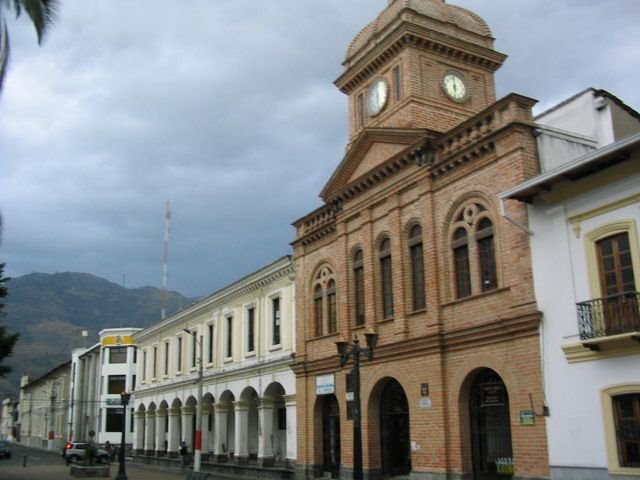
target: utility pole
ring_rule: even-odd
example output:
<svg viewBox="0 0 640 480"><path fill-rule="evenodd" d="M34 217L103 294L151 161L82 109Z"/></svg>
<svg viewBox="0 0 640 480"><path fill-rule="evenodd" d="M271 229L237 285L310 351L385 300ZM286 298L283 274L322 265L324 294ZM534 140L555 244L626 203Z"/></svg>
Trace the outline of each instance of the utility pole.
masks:
<svg viewBox="0 0 640 480"><path fill-rule="evenodd" d="M53 450L54 446L55 432L54 433L55 425L55 416L54 412L56 397L56 393L58 381L56 377L53 382L50 400L49 428L48 429L48 439L47 446L48 450Z"/></svg>
<svg viewBox="0 0 640 480"><path fill-rule="evenodd" d="M168 254L170 230L170 224L171 216L169 199L167 201L166 206L164 239L163 260L163 273L162 292L162 296L161 319L165 319L166 315L166 309L168 301Z"/></svg>

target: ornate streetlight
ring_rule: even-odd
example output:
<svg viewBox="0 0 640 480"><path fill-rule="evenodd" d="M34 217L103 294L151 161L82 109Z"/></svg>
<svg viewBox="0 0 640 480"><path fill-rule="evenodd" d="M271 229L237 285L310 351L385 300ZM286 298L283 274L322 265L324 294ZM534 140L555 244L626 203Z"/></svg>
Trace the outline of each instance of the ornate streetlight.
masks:
<svg viewBox="0 0 640 480"><path fill-rule="evenodd" d="M377 333L369 331L365 333L366 347L360 347L358 337L354 336L350 351L348 348L348 342L343 339L336 342L341 368L347 363L351 356L353 359L353 367L352 372L354 396L353 403L353 480L363 480L362 451L361 420L360 385L360 355L362 354L370 361L373 357L373 350L377 341Z"/></svg>
<svg viewBox="0 0 640 480"><path fill-rule="evenodd" d="M198 374L197 385L196 423L196 429L194 451L194 463L193 472L200 472L201 466L202 444L202 401L203 387L202 383L203 375L203 346L201 341L197 337L197 332L186 329L183 329L183 331L193 336L194 340L199 346Z"/></svg>
<svg viewBox="0 0 640 480"><path fill-rule="evenodd" d="M122 428L121 439L121 443L119 453L119 468L117 476L116 475L115 480L128 480L125 469L125 445L126 423L126 414L127 406L130 400L131 394L127 392L121 392L121 402L123 409Z"/></svg>

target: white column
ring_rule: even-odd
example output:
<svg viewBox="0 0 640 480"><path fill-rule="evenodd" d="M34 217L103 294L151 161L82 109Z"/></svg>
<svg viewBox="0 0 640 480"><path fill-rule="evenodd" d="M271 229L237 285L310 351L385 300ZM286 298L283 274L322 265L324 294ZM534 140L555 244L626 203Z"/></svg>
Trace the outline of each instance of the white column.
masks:
<svg viewBox="0 0 640 480"><path fill-rule="evenodd" d="M249 457L248 450L248 420L249 406L247 402L239 401L234 402L235 424L235 453L234 458L237 463L246 463Z"/></svg>
<svg viewBox="0 0 640 480"><path fill-rule="evenodd" d="M229 449L227 442L228 416L228 405L216 403L214 406L215 415L214 430L215 431L214 438L214 450L218 461L224 461L228 458L227 453Z"/></svg>
<svg viewBox="0 0 640 480"><path fill-rule="evenodd" d="M178 455L180 438L181 431L180 433L180 408L172 408L168 410L169 421L168 438L168 455L175 457L179 456Z"/></svg>
<svg viewBox="0 0 640 480"><path fill-rule="evenodd" d="M193 454L194 449L193 440L193 421L192 419L195 413L195 408L190 406L186 406L182 408L182 436L181 440L185 441L188 447L191 454Z"/></svg>
<svg viewBox="0 0 640 480"><path fill-rule="evenodd" d="M289 395L284 397L286 410L286 462L290 465L294 465L296 461L297 455L296 433L297 429L297 412L296 395Z"/></svg>
<svg viewBox="0 0 640 480"><path fill-rule="evenodd" d="M259 423L260 428L258 441L258 461L261 466L270 466L274 464L273 445L273 430L274 402L271 400L263 399L258 403Z"/></svg>
<svg viewBox="0 0 640 480"><path fill-rule="evenodd" d="M209 432L209 420L212 414L212 405L203 405L202 416L202 454L207 456L211 453L212 449L210 447L212 443L211 437L213 436L213 432Z"/></svg>
<svg viewBox="0 0 640 480"><path fill-rule="evenodd" d="M166 410L161 410L163 411L156 410L155 425L155 436L156 434L155 444L156 456L164 456L165 452L165 430L166 414Z"/></svg>
<svg viewBox="0 0 640 480"><path fill-rule="evenodd" d="M152 455L155 449L155 411L146 411L145 428L145 444L144 448L147 455Z"/></svg>
<svg viewBox="0 0 640 480"><path fill-rule="evenodd" d="M134 415L135 421L135 430L134 451L138 454L144 454L144 440L145 418L145 412L136 411Z"/></svg>

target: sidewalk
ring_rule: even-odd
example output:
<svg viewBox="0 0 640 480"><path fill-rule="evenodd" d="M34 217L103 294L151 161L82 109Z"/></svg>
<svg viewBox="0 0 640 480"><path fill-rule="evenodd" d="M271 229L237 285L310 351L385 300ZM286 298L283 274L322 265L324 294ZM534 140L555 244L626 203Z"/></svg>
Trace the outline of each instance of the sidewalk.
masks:
<svg viewBox="0 0 640 480"><path fill-rule="evenodd" d="M29 466L25 467L3 467L0 471L1 480L69 480L76 477L71 477L69 473L69 467L63 464L61 465ZM188 478L188 470L182 471L179 469L152 467L126 462L126 474L129 480L184 480ZM118 473L119 464L116 462L111 465L109 478L113 479Z"/></svg>

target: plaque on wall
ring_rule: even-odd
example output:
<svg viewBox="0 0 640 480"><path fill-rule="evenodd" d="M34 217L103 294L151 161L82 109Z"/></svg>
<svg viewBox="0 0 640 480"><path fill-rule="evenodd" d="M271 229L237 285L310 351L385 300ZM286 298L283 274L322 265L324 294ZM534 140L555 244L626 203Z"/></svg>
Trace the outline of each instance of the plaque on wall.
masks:
<svg viewBox="0 0 640 480"><path fill-rule="evenodd" d="M505 405L505 389L504 384L500 383L489 383L481 385L481 406L486 407L501 406Z"/></svg>

